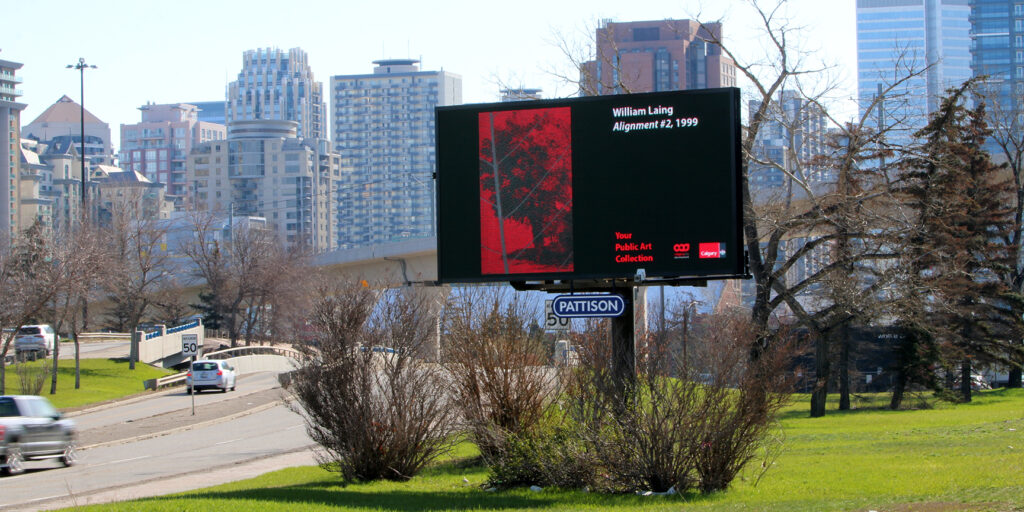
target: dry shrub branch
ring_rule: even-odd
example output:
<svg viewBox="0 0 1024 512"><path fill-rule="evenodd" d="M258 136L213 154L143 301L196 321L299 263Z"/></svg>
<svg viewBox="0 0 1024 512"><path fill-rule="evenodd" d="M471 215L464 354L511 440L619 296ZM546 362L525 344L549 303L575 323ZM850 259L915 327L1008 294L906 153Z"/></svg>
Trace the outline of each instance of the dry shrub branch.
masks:
<svg viewBox="0 0 1024 512"><path fill-rule="evenodd" d="M580 353L581 365L573 374L562 402L566 424L576 431L585 448L580 465L593 464L593 488L614 492L686 490L709 492L725 489L745 466L762 454L765 458L761 466L767 468L780 447L775 416L787 401L791 387L789 365L794 354L792 344L777 336L755 360L750 360L750 344L758 334L748 319L736 314L706 318L704 328L692 337L688 361L682 361L673 335L656 331L637 341L637 378L623 387L613 377L607 323L591 322L573 337Z"/></svg>
<svg viewBox="0 0 1024 512"><path fill-rule="evenodd" d="M508 436L530 431L540 422L558 389L556 370L547 366L548 352L540 333L532 332L530 327L537 317L536 308L519 295L494 287L481 288L463 288L450 300L444 316L444 368L452 386L453 403L457 406L471 439L479 448L485 458L491 459L505 452Z"/></svg>
<svg viewBox="0 0 1024 512"><path fill-rule="evenodd" d="M292 378L290 389L301 407L309 435L322 447L321 460L328 468L339 472L345 481L407 480L451 447L455 438L453 428L456 415L446 398L443 376L437 367L414 356L436 336L436 325L427 300L409 289L391 289L376 291L358 285L322 287L314 303L312 324L316 342L305 350L303 365Z"/></svg>

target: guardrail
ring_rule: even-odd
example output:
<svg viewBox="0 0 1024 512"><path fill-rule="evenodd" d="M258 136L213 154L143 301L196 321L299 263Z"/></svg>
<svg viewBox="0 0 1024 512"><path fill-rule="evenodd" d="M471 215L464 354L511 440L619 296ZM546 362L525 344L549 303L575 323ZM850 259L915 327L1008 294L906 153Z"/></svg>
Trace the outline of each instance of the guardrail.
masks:
<svg viewBox="0 0 1024 512"><path fill-rule="evenodd" d="M80 342L131 342L131 333L121 333L86 332L77 334Z"/></svg>
<svg viewBox="0 0 1024 512"><path fill-rule="evenodd" d="M235 347L202 355L204 359L227 359L232 357L236 357L250 355L278 355L291 358L297 360L301 359L302 354L296 350L282 347L266 346L248 346L244 347Z"/></svg>
<svg viewBox="0 0 1024 512"><path fill-rule="evenodd" d="M158 390L162 388L183 384L187 376L187 372L184 372L160 378L144 380L143 384L145 390Z"/></svg>

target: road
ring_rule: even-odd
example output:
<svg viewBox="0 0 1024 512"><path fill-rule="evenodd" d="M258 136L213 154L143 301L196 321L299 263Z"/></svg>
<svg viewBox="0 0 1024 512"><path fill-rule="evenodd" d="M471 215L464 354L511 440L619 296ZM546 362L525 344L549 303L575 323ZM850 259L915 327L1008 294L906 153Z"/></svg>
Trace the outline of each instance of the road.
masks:
<svg viewBox="0 0 1024 512"><path fill-rule="evenodd" d="M26 474L0 479L0 510L29 510L88 504L181 491L246 477L279 468L285 460L285 465L314 463L307 449L312 443L306 434L302 418L282 403L283 393L276 385L276 374L258 373L238 378L238 391L231 393L206 393L196 396L196 415L192 416L191 397L179 390L160 394L147 399L84 412L73 417L79 427L81 446L79 464L61 469L56 461L29 462Z"/></svg>
<svg viewBox="0 0 1024 512"><path fill-rule="evenodd" d="M80 343L80 358L127 358L129 354L130 342L91 342L89 343ZM74 359L75 349L73 343L61 343L60 349L59 359Z"/></svg>

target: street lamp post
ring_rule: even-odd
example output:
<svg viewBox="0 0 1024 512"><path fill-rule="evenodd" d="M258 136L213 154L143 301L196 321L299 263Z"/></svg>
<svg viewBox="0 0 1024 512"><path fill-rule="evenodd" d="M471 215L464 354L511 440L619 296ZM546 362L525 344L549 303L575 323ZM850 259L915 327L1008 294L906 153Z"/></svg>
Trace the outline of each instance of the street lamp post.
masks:
<svg viewBox="0 0 1024 512"><path fill-rule="evenodd" d="M84 101L84 71L87 69L95 69L96 65L91 65L86 63L84 58L79 58L78 63L66 65L66 68L80 70L80 124L81 132L80 147L81 169L81 201L82 215L83 219L88 219L86 191L87 174L85 156Z"/></svg>

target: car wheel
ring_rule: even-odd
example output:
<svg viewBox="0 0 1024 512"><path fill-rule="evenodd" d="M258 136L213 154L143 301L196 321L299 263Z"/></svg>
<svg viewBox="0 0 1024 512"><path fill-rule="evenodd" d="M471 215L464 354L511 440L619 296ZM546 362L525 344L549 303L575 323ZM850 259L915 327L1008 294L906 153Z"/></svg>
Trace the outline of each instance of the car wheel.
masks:
<svg viewBox="0 0 1024 512"><path fill-rule="evenodd" d="M221 388L221 393L226 393L228 391L228 387L225 383L225 387Z"/></svg>
<svg viewBox="0 0 1024 512"><path fill-rule="evenodd" d="M6 467L3 472L8 475L17 475L23 473L25 469L24 466L24 459L21 453L20 448L18 445L13 444L8 446L6 460Z"/></svg>
<svg viewBox="0 0 1024 512"><path fill-rule="evenodd" d="M78 460L78 456L77 449L74 443L69 443L65 448L63 453L60 459L61 464L66 467L69 467L75 464Z"/></svg>

